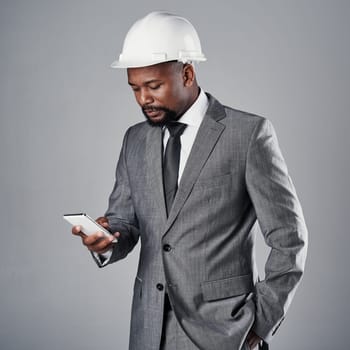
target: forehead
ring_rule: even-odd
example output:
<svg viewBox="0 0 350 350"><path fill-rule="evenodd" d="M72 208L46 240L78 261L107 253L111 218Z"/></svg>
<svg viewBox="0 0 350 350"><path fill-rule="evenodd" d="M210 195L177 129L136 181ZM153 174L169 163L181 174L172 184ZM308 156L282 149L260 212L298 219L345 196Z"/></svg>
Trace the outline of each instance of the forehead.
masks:
<svg viewBox="0 0 350 350"><path fill-rule="evenodd" d="M148 81L157 80L168 80L172 79L176 71L174 62L167 62L163 63L145 67L132 68L128 68L127 71L128 80L129 84L140 84L144 83Z"/></svg>

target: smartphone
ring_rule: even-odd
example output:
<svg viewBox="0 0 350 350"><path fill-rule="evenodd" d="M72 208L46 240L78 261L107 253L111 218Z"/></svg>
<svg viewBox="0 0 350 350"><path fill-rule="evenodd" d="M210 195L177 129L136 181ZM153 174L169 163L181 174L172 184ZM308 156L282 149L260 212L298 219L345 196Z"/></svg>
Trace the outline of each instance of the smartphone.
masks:
<svg viewBox="0 0 350 350"><path fill-rule="evenodd" d="M78 225L81 227L81 231L87 235L90 235L97 232L101 232L106 236L108 237L113 236L109 231L99 224L89 216L87 214L83 213L80 213L76 214L67 214L63 215L63 218L70 223L70 224L74 226ZM114 240L111 242L116 244L117 240L114 236Z"/></svg>

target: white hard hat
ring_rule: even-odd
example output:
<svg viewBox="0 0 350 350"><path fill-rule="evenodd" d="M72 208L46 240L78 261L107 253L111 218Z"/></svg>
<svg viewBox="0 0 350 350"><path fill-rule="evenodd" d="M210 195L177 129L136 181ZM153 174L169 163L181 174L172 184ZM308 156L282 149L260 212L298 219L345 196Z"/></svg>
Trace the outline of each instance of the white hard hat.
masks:
<svg viewBox="0 0 350 350"><path fill-rule="evenodd" d="M142 67L175 60L183 62L194 62L205 61L206 59L202 52L199 38L195 29L187 19L165 12L152 12L136 22L130 29L127 34L124 41L123 48L118 60L114 61L111 66L113 68L123 68Z"/></svg>

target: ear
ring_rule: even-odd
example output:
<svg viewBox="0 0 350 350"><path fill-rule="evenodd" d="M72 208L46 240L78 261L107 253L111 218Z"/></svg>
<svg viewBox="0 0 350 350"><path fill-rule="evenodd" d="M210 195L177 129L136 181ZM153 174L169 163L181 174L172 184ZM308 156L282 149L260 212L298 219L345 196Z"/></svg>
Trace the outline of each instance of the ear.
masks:
<svg viewBox="0 0 350 350"><path fill-rule="evenodd" d="M184 86L187 87L191 87L193 84L195 80L195 73L194 68L192 64L185 63L183 67L183 76Z"/></svg>

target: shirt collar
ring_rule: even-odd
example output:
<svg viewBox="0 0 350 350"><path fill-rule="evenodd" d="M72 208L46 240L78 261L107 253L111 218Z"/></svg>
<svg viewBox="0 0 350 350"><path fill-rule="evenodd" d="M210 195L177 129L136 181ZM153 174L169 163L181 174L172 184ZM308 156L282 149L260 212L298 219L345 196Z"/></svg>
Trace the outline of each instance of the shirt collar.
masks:
<svg viewBox="0 0 350 350"><path fill-rule="evenodd" d="M187 125L192 126L199 128L200 125L204 117L208 107L209 103L208 99L205 93L202 89L200 89L200 93L196 100L192 105L182 116L178 121Z"/></svg>

